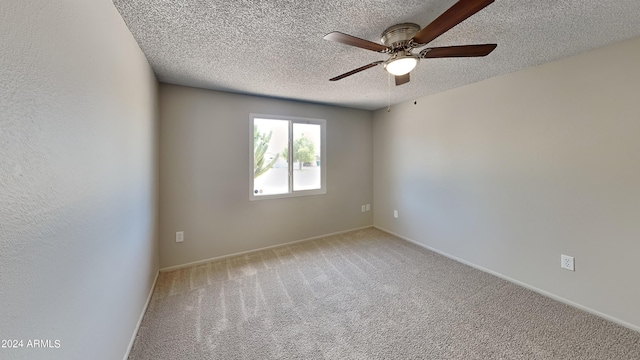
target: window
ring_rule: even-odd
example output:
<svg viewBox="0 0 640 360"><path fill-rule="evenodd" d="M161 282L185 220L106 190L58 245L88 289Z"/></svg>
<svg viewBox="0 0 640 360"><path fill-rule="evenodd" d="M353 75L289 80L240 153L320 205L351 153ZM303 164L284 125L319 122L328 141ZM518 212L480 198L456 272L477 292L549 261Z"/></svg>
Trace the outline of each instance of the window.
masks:
<svg viewBox="0 0 640 360"><path fill-rule="evenodd" d="M251 114L251 149L250 153L251 179L250 200L312 195L326 194L325 133L326 121L321 119L313 119Z"/></svg>

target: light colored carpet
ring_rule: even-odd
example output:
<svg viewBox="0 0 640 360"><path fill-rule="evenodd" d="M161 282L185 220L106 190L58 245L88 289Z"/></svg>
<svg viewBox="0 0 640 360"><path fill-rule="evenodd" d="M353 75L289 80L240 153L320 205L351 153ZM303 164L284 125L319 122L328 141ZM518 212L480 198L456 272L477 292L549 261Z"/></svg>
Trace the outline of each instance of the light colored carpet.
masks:
<svg viewBox="0 0 640 360"><path fill-rule="evenodd" d="M500 359L640 359L640 334L426 250L381 231L371 228L222 260L161 274L129 359L133 359Z"/></svg>

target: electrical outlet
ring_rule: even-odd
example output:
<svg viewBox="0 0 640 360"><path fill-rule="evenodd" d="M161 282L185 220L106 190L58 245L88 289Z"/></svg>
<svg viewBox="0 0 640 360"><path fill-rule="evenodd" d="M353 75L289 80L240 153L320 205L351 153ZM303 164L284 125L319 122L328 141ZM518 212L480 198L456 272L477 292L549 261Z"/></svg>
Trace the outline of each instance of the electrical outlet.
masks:
<svg viewBox="0 0 640 360"><path fill-rule="evenodd" d="M394 210L393 213L394 218L398 218L399 217L398 210Z"/></svg>
<svg viewBox="0 0 640 360"><path fill-rule="evenodd" d="M366 204L366 211L370 211L371 209L371 208L370 204Z"/></svg>
<svg viewBox="0 0 640 360"><path fill-rule="evenodd" d="M364 212L366 211L366 207L367 206L363 205L361 207L361 212L365 213Z"/></svg>
<svg viewBox="0 0 640 360"><path fill-rule="evenodd" d="M561 254L561 268L566 269L571 271L575 271L574 268L574 258L570 256Z"/></svg>
<svg viewBox="0 0 640 360"><path fill-rule="evenodd" d="M182 231L178 231L180 232L176 232L176 242L183 242L184 240L184 232Z"/></svg>

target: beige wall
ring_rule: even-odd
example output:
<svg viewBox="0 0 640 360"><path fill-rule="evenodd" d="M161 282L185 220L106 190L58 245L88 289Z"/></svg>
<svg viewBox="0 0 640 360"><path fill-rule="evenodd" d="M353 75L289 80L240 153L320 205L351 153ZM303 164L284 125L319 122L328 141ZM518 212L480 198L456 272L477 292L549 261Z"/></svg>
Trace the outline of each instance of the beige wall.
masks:
<svg viewBox="0 0 640 360"><path fill-rule="evenodd" d="M3 0L0 14L0 338L24 340L22 349L0 349L1 359L123 359L159 267L156 237L157 82L144 56L110 1L61 1ZM32 339L59 341L60 348L27 349L27 341Z"/></svg>
<svg viewBox="0 0 640 360"><path fill-rule="evenodd" d="M638 284L640 244L640 113L638 105L640 90L640 37L569 58L420 99L394 107L391 113L381 110L374 113L374 224L441 251L614 318L640 330L640 288ZM561 252L575 257L576 271L570 272L559 268ZM393 209L399 210L399 219L392 218Z"/></svg>
<svg viewBox="0 0 640 360"><path fill-rule="evenodd" d="M250 96L161 84L160 91L161 123L160 128L161 158L160 162L161 212L160 244L161 266L168 267L350 229L372 225L372 212L361 213L361 204L372 203L372 112ZM249 201L249 189L250 113L305 117L326 119L327 143L327 194L293 198ZM175 243L175 231L184 231L184 243Z"/></svg>

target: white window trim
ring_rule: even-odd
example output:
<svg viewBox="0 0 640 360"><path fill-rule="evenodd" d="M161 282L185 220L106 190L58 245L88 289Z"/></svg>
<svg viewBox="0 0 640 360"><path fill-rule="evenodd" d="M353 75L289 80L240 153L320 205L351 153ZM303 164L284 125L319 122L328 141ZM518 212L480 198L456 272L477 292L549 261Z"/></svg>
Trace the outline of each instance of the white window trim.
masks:
<svg viewBox="0 0 640 360"><path fill-rule="evenodd" d="M249 163L250 167L250 182L249 201L285 198L326 194L326 174L327 170L326 143L326 119L321 119L300 117L273 115L250 113L250 159ZM285 120L289 121L289 149L293 149L292 139L293 135L293 123L310 124L316 124L320 125L321 133L321 185L320 189L293 191L293 169L292 152L290 152L288 161L289 167L289 192L284 194L264 195L254 196L254 152L253 145L254 141L253 137L254 121L257 118L262 119Z"/></svg>

